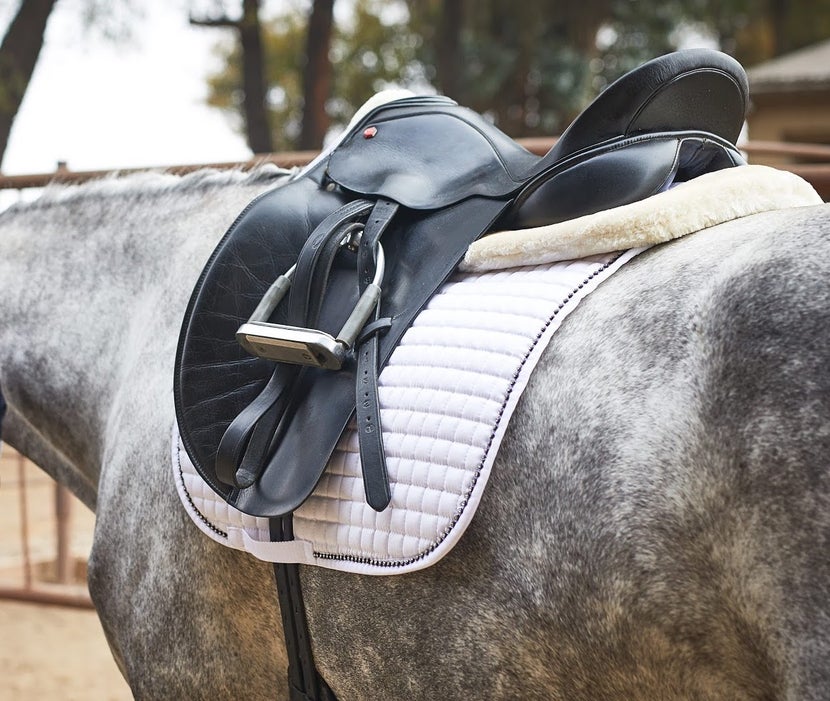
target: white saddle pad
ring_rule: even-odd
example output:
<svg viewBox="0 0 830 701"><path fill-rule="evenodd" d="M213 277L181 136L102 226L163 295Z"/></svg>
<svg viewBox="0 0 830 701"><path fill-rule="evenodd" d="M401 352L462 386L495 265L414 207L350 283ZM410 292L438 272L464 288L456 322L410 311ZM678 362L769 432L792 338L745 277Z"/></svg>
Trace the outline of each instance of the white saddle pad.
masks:
<svg viewBox="0 0 830 701"><path fill-rule="evenodd" d="M294 513L294 542L270 543L268 519L251 517L227 505L199 476L183 448L176 429L173 438L173 468L182 502L196 525L213 540L268 561L305 563L349 572L389 575L422 569L441 559L461 537L477 508L506 427L532 371L557 328L582 299L643 248L582 259L485 273L458 273L435 295L405 334L379 378L382 427L392 494L391 506L378 514L365 503L356 432L353 426L345 431L314 494Z"/></svg>

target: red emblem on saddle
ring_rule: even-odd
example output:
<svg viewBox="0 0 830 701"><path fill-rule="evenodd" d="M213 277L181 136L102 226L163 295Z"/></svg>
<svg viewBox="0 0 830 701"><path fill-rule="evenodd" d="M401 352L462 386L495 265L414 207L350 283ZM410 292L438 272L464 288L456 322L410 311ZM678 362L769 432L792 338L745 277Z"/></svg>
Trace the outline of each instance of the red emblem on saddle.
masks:
<svg viewBox="0 0 830 701"><path fill-rule="evenodd" d="M371 126L366 128L363 132L363 137L366 139L371 139L377 134L378 130L376 126Z"/></svg>

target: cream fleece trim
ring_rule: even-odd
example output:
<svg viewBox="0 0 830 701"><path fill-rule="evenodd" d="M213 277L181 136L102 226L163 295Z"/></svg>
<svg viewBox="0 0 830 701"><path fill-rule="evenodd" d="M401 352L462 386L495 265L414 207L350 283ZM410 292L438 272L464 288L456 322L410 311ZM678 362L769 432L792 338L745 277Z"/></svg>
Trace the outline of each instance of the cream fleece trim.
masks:
<svg viewBox="0 0 830 701"><path fill-rule="evenodd" d="M748 165L711 172L640 201L548 226L495 233L478 240L470 246L460 266L461 271L475 272L583 258L595 254L651 245L668 241L728 221L761 212L794 207L821 204L822 200L811 185L795 174L761 165Z"/></svg>

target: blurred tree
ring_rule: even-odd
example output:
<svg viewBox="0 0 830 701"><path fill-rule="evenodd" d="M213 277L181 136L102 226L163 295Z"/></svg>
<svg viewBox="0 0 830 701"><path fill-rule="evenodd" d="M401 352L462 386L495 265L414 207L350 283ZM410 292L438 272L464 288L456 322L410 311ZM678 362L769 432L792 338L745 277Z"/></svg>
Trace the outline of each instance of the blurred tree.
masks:
<svg viewBox="0 0 830 701"><path fill-rule="evenodd" d="M43 46L46 27L50 16L58 0L21 0L0 44L0 162L3 158L13 125L31 79ZM84 28L94 27L106 38L117 41L127 40L131 35L131 20L136 18L141 12L130 0L122 0L114 3L110 0L85 0L79 7Z"/></svg>
<svg viewBox="0 0 830 701"><path fill-rule="evenodd" d="M488 113L505 132L515 135L551 134L561 130L566 120L577 112L591 93L588 66L590 59L597 54L595 36L610 14L611 0L541 0L518 3L513 0L491 0L465 3L461 0L417 0L410 3L413 29L423 38L418 56L427 69L427 76L442 91L478 111Z"/></svg>
<svg viewBox="0 0 830 701"><path fill-rule="evenodd" d="M598 88L648 58L693 43L705 43L717 47L733 56L747 67L827 38L830 34L830 0L664 0L657 6L648 3L626 0L614 0L610 17L603 27L604 37L601 36L601 66L595 78Z"/></svg>
<svg viewBox="0 0 830 701"><path fill-rule="evenodd" d="M697 8L689 12L688 17L711 30L719 46L748 66L795 50L830 37L830 0L726 0L722 3L711 0L704 2L699 0Z"/></svg>
<svg viewBox="0 0 830 701"><path fill-rule="evenodd" d="M747 65L830 36L830 0L665 0L658 4L637 0L434 0L354 0L350 18L331 30L330 60L334 64L333 75L320 81L314 99L319 106L331 80L326 112L333 126L345 123L357 107L374 92L393 83L421 91L435 89L488 116L505 131L515 137L558 134L586 102L617 77L649 58L684 46L706 44L723 48ZM311 37L306 17L296 8L265 26L269 107L280 116L280 129L274 140L278 148L294 148L302 130L303 40ZM235 54L225 52L225 68L211 78L211 103L233 110L236 106L233 96L240 86Z"/></svg>
<svg viewBox="0 0 830 701"><path fill-rule="evenodd" d="M414 43L418 40L407 27L405 12L396 20L381 20L384 6L390 5L382 0L355 0L351 22L337 27L330 18L331 35L328 46L313 35L311 19L315 8L308 13L295 6L263 24L265 72L268 81L267 106L277 127L272 134L274 147L279 151L298 148L319 148L328 128L345 124L358 106L376 92L392 84L407 85L425 82L416 60ZM233 117L238 115L243 93L240 68L241 54L238 46L219 45L216 50L223 67L208 77L208 103L225 111ZM320 82L303 75L309 43L314 44L315 60L329 75ZM317 109L313 140L301 138L306 112ZM314 87L309 109L305 109L304 92ZM326 90L326 80L331 80L330 86ZM317 0L314 5L325 4Z"/></svg>
<svg viewBox="0 0 830 701"><path fill-rule="evenodd" d="M329 54L332 36L334 0L313 0L306 35L305 63L303 73L303 113L301 129L298 145L299 149L316 149L321 147L329 126L326 103L330 95L332 79L332 65Z"/></svg>
<svg viewBox="0 0 830 701"><path fill-rule="evenodd" d="M254 153L270 153L274 148L266 101L265 62L262 45L262 32L259 16L260 0L243 0L241 17L234 19L224 13L211 17L196 17L191 13L190 23L196 26L230 28L234 29L238 33L242 73L242 103L244 116L245 132L249 146Z"/></svg>
<svg viewBox="0 0 830 701"><path fill-rule="evenodd" d="M47 21L57 0L27 0L22 2L6 33L0 46L0 162L5 152L13 123L21 104L42 48Z"/></svg>
<svg viewBox="0 0 830 701"><path fill-rule="evenodd" d="M423 91L431 89L417 52L423 39L412 27L405 3L398 3L381 0L357 0L352 18L341 26L335 28L331 54L334 65L333 92L327 106L335 124L345 125L359 106L377 92L390 87L402 87Z"/></svg>

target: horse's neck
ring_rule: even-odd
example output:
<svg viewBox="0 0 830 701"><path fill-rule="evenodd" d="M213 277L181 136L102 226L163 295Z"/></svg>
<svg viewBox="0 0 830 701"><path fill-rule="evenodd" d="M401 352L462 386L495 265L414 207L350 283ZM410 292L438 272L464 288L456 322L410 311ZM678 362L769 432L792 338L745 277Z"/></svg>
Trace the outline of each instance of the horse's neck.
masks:
<svg viewBox="0 0 830 701"><path fill-rule="evenodd" d="M38 204L8 212L0 220L0 385L20 423L29 423L49 446L94 484L106 455L106 441L123 412L172 413L172 366L178 327L190 290L208 253L237 213L265 184L259 180L256 185L205 189L189 188L60 200L52 204Z"/></svg>
<svg viewBox="0 0 830 701"><path fill-rule="evenodd" d="M0 231L0 272L3 282L0 316L4 319L0 344L3 389L12 407L77 468L92 474L102 462L101 442L126 373L135 368L142 323L149 334L154 332L148 300L154 295L154 278L163 277L166 261L177 259L175 252L166 260L161 251L154 250L155 236L140 243L132 226L119 230L119 222L111 217L100 217L96 227L87 212L96 208L88 201L79 215L70 216L66 206L34 207L12 214ZM156 343L153 339L144 339L144 345Z"/></svg>

